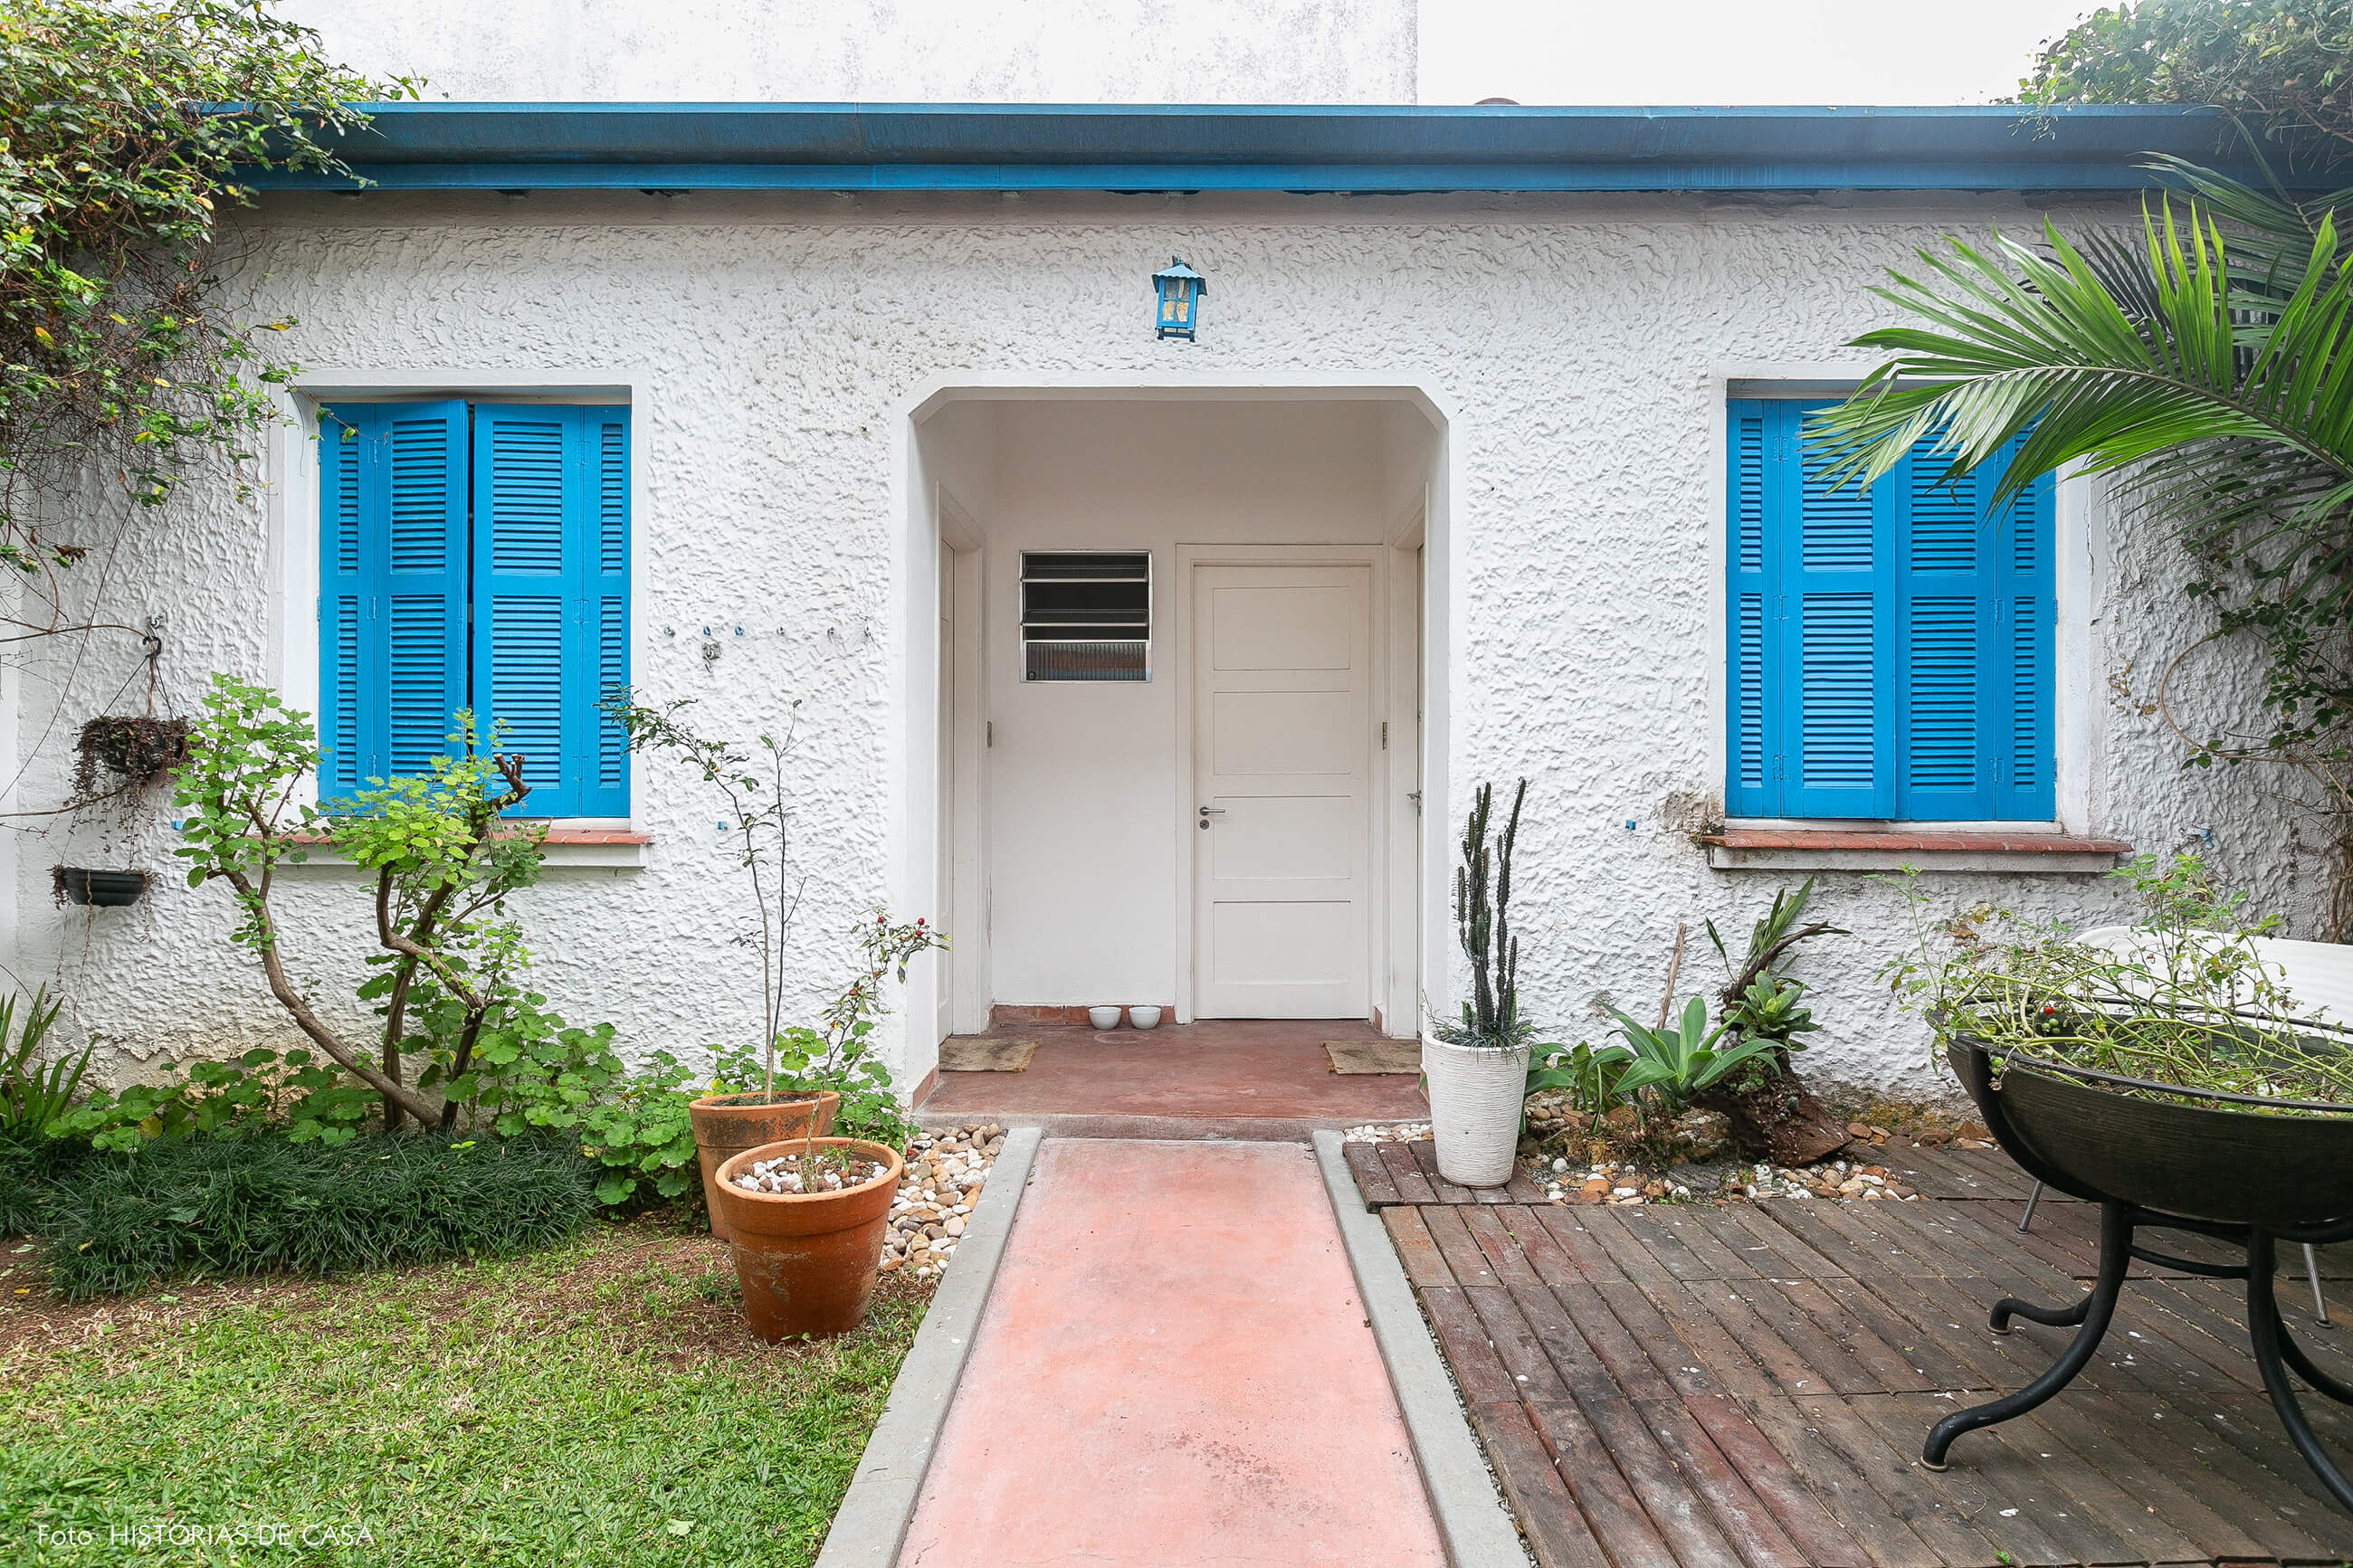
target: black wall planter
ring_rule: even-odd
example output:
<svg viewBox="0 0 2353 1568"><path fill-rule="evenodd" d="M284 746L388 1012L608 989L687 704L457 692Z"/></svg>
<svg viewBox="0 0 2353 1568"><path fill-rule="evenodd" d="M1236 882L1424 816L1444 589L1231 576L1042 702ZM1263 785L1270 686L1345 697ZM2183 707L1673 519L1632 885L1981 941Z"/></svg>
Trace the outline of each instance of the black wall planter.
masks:
<svg viewBox="0 0 2353 1568"><path fill-rule="evenodd" d="M147 871L135 869L115 870L59 867L53 869L53 883L59 901L95 907L125 907L135 904L146 895L152 879Z"/></svg>

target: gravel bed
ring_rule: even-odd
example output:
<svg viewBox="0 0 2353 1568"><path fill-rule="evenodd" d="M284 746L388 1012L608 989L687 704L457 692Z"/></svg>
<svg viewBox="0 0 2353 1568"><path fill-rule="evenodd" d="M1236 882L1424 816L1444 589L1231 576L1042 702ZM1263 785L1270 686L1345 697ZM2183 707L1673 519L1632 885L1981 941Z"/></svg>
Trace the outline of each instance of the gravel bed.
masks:
<svg viewBox="0 0 2353 1568"><path fill-rule="evenodd" d="M1344 1142L1377 1143L1429 1141L1432 1135L1430 1122L1369 1123L1346 1129L1343 1134Z"/></svg>
<svg viewBox="0 0 2353 1568"><path fill-rule="evenodd" d="M917 1279L935 1279L952 1258L995 1160L1004 1144L1006 1131L996 1123L976 1123L956 1128L926 1130L905 1151L905 1171L892 1208L881 1267L884 1273L903 1270Z"/></svg>

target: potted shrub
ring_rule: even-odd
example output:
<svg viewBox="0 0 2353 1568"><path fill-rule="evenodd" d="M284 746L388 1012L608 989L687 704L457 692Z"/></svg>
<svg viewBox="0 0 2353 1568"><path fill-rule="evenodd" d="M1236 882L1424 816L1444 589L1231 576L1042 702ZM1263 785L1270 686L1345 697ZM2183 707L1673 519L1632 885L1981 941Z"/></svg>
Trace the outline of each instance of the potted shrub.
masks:
<svg viewBox="0 0 2353 1568"><path fill-rule="evenodd" d="M714 1228L730 1237L749 1322L765 1339L844 1332L861 1321L877 1276L892 1203L903 1168L892 1142L819 1136L813 1117L797 1135L735 1153L717 1166L712 1184ZM861 1129L889 1127L895 1142L900 1130L884 1070L869 1051L869 1036L881 1011L882 979L892 973L903 983L907 964L917 953L943 944L923 920L899 926L880 914L860 931L867 962L862 973L825 1010L822 1029L793 1028L782 1032L781 1053L789 1083L834 1086L828 1092L847 1093L852 1121Z"/></svg>
<svg viewBox="0 0 2353 1568"><path fill-rule="evenodd" d="M737 839L738 863L746 874L757 929L736 940L757 947L762 961L763 1005L757 1088L715 1081L712 1092L694 1099L688 1109L712 1234L723 1240L733 1240L719 1194L719 1169L736 1154L796 1136L818 1137L830 1131L839 1095L777 1082L776 1050L782 1025L784 951L807 879L794 876L790 863L790 810L785 789L785 771L795 736L790 723L781 737L761 734L759 757L689 729L679 718L689 699L657 709L638 703L625 689L609 695L601 707L624 731L629 750L670 752L693 769L723 799ZM721 1079L729 1078L728 1064L748 1059L749 1052L721 1056Z"/></svg>
<svg viewBox="0 0 2353 1568"><path fill-rule="evenodd" d="M1462 837L1462 863L1456 872L1454 902L1459 941L1470 968L1471 994L1461 1005L1461 1021L1434 1021L1423 1037L1421 1055L1440 1173L1447 1181L1478 1188L1507 1183L1514 1169L1529 1063L1531 1027L1517 1016L1517 939L1509 925L1511 864L1527 781L1522 779L1502 835L1489 841L1493 786L1480 784Z"/></svg>

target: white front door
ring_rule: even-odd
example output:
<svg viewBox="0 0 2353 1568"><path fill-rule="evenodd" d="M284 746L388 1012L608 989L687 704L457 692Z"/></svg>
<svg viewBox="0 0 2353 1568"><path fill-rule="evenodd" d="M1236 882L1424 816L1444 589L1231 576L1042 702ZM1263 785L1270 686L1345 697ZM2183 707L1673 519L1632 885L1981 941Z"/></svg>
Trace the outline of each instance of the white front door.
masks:
<svg viewBox="0 0 2353 1568"><path fill-rule="evenodd" d="M1195 942L1195 1015L1201 1017L1366 1017L1369 1012L1370 787L1374 738L1370 569L1363 565L1284 566L1200 565L1194 577Z"/></svg>

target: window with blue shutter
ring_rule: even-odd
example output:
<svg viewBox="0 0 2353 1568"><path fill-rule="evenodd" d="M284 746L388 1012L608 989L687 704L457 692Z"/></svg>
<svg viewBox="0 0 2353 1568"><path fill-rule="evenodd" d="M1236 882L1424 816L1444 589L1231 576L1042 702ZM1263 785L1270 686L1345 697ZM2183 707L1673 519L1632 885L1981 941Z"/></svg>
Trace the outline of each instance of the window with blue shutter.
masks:
<svg viewBox="0 0 2353 1568"><path fill-rule="evenodd" d="M479 405L450 403L335 405L322 416L321 739L322 798L344 795L374 778L417 772L445 745L457 710L471 707L481 734L501 724L502 750L523 755L531 791L518 816L616 817L628 816L626 752L618 729L596 709L606 692L628 684L628 423L627 407Z"/></svg>
<svg viewBox="0 0 2353 1568"><path fill-rule="evenodd" d="M1728 407L1727 673L1727 816L1933 821L2049 819L2052 805L2052 484L2042 479L1996 516L1985 509L2000 465L1947 482L1931 437L1869 491L1830 489L1802 439L1802 416L1820 403L1735 399Z"/></svg>

